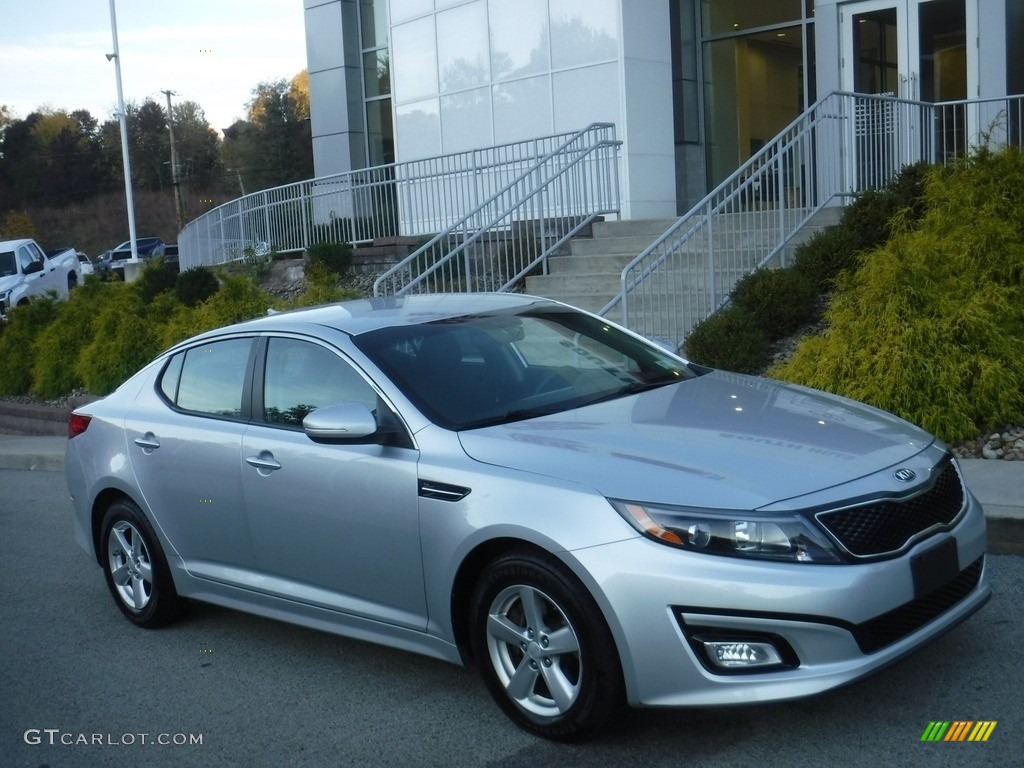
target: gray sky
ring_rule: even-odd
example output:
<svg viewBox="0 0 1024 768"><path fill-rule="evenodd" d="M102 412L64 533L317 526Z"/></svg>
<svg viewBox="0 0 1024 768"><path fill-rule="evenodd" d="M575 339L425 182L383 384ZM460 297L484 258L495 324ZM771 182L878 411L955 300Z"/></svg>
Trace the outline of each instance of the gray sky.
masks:
<svg viewBox="0 0 1024 768"><path fill-rule="evenodd" d="M166 104L162 90L175 90L174 100L198 101L214 129L222 129L244 115L244 106L258 82L291 77L306 66L302 0L117 0L116 9L124 98L141 103L147 96ZM104 57L113 50L109 0L0 0L0 104L7 104L21 119L42 105L69 111L85 107L101 122L116 112L117 95L114 64Z"/></svg>

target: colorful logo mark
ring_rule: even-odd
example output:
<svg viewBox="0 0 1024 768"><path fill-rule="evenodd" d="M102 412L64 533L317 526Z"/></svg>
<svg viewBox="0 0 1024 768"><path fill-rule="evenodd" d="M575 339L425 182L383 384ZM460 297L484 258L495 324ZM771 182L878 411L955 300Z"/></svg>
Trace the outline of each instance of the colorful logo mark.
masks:
<svg viewBox="0 0 1024 768"><path fill-rule="evenodd" d="M954 741L958 742L967 741L988 741L998 721L931 721L920 738L922 742Z"/></svg>

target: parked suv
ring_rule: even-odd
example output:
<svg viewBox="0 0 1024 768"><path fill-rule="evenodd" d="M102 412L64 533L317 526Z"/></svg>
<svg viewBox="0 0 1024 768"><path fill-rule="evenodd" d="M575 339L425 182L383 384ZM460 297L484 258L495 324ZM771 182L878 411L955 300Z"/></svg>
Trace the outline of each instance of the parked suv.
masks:
<svg viewBox="0 0 1024 768"><path fill-rule="evenodd" d="M109 252L109 258L105 253L97 265L97 271L105 277L109 277L109 273L115 272L123 276L124 267L123 262L130 260L132 256L131 249L131 240L122 243ZM158 237L142 237L136 239L136 249L140 259L147 259L163 255L165 247L164 241Z"/></svg>

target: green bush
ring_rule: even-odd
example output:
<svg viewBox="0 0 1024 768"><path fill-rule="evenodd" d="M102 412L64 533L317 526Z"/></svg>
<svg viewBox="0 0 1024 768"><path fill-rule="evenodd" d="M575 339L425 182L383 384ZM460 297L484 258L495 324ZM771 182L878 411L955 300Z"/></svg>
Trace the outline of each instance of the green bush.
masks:
<svg viewBox="0 0 1024 768"><path fill-rule="evenodd" d="M815 285L804 273L792 268L778 269L759 269L738 281L731 294L731 303L746 309L752 313L768 341L773 341L793 333L811 320L815 313L818 291Z"/></svg>
<svg viewBox="0 0 1024 768"><path fill-rule="evenodd" d="M357 292L338 287L338 275L330 269L321 261L306 262L305 269L305 290L289 302L292 307L306 307L322 305L359 297Z"/></svg>
<svg viewBox="0 0 1024 768"><path fill-rule="evenodd" d="M40 297L25 305L14 307L9 310L5 328L0 338L0 395L24 395L30 392L32 385L32 372L34 360L34 343L40 334L57 317L57 302L49 297Z"/></svg>
<svg viewBox="0 0 1024 768"><path fill-rule="evenodd" d="M841 273L856 266L856 251L851 237L841 227L837 226L817 233L808 240L797 247L791 268L808 279L818 292L825 293L833 289L835 281Z"/></svg>
<svg viewBox="0 0 1024 768"><path fill-rule="evenodd" d="M145 302L149 303L161 292L174 290L178 274L175 269L167 264L162 257L153 260L145 265L135 283L137 289Z"/></svg>
<svg viewBox="0 0 1024 768"><path fill-rule="evenodd" d="M224 278L221 288L200 305L196 306L191 314L192 329L184 337L230 324L248 320L266 314L269 308L281 308L279 303L268 293L244 277L229 276Z"/></svg>
<svg viewBox="0 0 1024 768"><path fill-rule="evenodd" d="M154 324L147 319L145 304L139 292L127 288L110 291L97 311L92 327L93 334L90 342L82 347L75 365L75 373L89 391L96 394L108 394L157 354L160 348Z"/></svg>
<svg viewBox="0 0 1024 768"><path fill-rule="evenodd" d="M205 301L217 292L220 286L218 279L211 269L203 266L196 266L177 275L174 286L176 294L180 302L189 307L194 307Z"/></svg>
<svg viewBox="0 0 1024 768"><path fill-rule="evenodd" d="M923 199L928 177L932 172L931 167L923 163L903 167L897 176L882 189L865 191L859 194L856 200L845 209L840 226L845 233L853 251L871 250L881 245L899 229L913 228L923 215L924 207Z"/></svg>
<svg viewBox="0 0 1024 768"><path fill-rule="evenodd" d="M352 255L352 247L349 243L319 242L310 246L307 251L306 260L307 274L310 267L320 265L338 277L344 276L348 271L351 265Z"/></svg>
<svg viewBox="0 0 1024 768"><path fill-rule="evenodd" d="M884 247L865 255L858 270L842 277L826 314L830 327L825 335L804 341L790 361L771 370L770 375L835 392L890 410L950 441L970 438L983 429L1018 422L1024 417L1024 160L1017 149L994 154L984 150L955 168L931 175L925 189L923 214L916 229L897 232Z"/></svg>
<svg viewBox="0 0 1024 768"><path fill-rule="evenodd" d="M84 379L79 374L76 364L82 349L92 341L94 334L93 324L97 310L112 292L129 290L124 284L103 283L97 280L87 280L84 285L72 292L67 302L56 305L54 318L40 332L32 347L31 393L42 398L58 398L84 386Z"/></svg>
<svg viewBox="0 0 1024 768"><path fill-rule="evenodd" d="M763 369L768 357L768 343L753 313L740 306L729 305L697 324L684 343L684 354L691 361L714 368L720 368L742 373L755 373Z"/></svg>

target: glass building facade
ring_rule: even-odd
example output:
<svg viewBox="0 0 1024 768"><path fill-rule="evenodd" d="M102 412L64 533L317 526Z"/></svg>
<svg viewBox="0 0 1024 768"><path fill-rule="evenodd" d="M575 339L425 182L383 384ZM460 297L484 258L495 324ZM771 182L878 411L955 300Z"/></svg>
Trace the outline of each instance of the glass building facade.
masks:
<svg viewBox="0 0 1024 768"><path fill-rule="evenodd" d="M581 129L592 122L613 122L623 143L621 175L626 218L664 217L685 211L813 103L832 90L889 93L932 102L1021 91L1024 0L478 0L304 0L316 173L320 175L397 161L406 161Z"/></svg>

